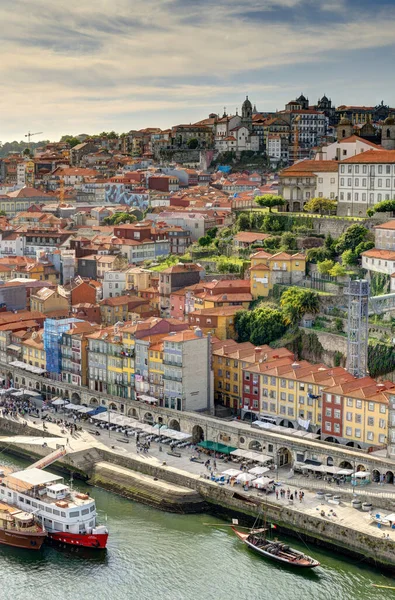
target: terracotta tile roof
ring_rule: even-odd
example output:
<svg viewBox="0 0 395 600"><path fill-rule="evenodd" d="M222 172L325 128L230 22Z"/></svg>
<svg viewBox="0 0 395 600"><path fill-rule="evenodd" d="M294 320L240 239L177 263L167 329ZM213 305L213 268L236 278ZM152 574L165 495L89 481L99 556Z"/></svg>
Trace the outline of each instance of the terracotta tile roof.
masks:
<svg viewBox="0 0 395 600"><path fill-rule="evenodd" d="M189 313L188 316L231 316L235 314L241 310L241 306L228 306L224 307L215 307L211 308L199 309Z"/></svg>
<svg viewBox="0 0 395 600"><path fill-rule="evenodd" d="M340 162L340 164L349 163L391 163L395 163L395 150L369 150L356 155L346 159Z"/></svg>
<svg viewBox="0 0 395 600"><path fill-rule="evenodd" d="M190 330L187 330L176 333L175 335L169 335L163 338L164 341L175 342L182 342L186 341L202 339L202 337L205 338L204 334L201 336L197 336L195 332Z"/></svg>
<svg viewBox="0 0 395 600"><path fill-rule="evenodd" d="M235 235L233 239L239 242L254 243L255 241L259 241L264 240L270 237L270 235L268 234L262 233L244 232L240 232Z"/></svg>
<svg viewBox="0 0 395 600"><path fill-rule="evenodd" d="M383 147L354 134L350 136L337 141L339 142L337 143L355 143L359 141L372 147L375 148L381 149Z"/></svg>
<svg viewBox="0 0 395 600"><path fill-rule="evenodd" d="M363 252L362 255L368 258L374 258L395 261L395 251L385 250L384 250L373 248L373 249Z"/></svg>
<svg viewBox="0 0 395 600"><path fill-rule="evenodd" d="M374 229L393 230L395 230L395 220L392 220L385 223L378 225L375 226Z"/></svg>
<svg viewBox="0 0 395 600"><path fill-rule="evenodd" d="M250 258L258 259L265 258L270 258L273 256L270 253L263 250L261 250L251 255Z"/></svg>
<svg viewBox="0 0 395 600"><path fill-rule="evenodd" d="M289 176L295 173L310 173L312 174L316 172L338 172L338 161L310 160L302 160L285 169L280 172L280 176Z"/></svg>

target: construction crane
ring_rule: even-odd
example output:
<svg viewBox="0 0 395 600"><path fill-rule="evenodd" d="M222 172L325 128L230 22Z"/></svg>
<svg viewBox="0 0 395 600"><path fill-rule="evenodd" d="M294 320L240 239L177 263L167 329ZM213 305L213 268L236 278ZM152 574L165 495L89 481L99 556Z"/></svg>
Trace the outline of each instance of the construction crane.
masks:
<svg viewBox="0 0 395 600"><path fill-rule="evenodd" d="M39 132L31 133L29 130L28 134L24 134L26 135L24 136L28 138L28 144L30 150L31 137L33 136L42 134L44 132Z"/></svg>

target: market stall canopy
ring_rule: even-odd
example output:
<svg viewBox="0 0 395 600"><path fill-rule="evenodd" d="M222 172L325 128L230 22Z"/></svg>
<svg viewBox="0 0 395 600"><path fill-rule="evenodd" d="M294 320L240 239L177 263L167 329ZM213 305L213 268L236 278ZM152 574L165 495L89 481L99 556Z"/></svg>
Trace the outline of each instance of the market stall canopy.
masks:
<svg viewBox="0 0 395 600"><path fill-rule="evenodd" d="M226 475L232 477L236 477L242 473L242 471L230 468L225 471L222 472L222 475Z"/></svg>
<svg viewBox="0 0 395 600"><path fill-rule="evenodd" d="M340 469L337 474L340 475L351 475L353 472L353 470L351 469Z"/></svg>
<svg viewBox="0 0 395 600"><path fill-rule="evenodd" d="M231 452L232 457L233 456L238 456L243 458L247 460L251 460L256 462L265 463L273 460L274 459L270 456L264 455L263 454L258 452L240 449L236 449Z"/></svg>
<svg viewBox="0 0 395 600"><path fill-rule="evenodd" d="M369 473L371 472L363 471L357 471L351 476L354 478L361 479L365 478L369 478L371 474Z"/></svg>
<svg viewBox="0 0 395 600"><path fill-rule="evenodd" d="M217 442L206 440L208 441L203 441L198 444L198 446L216 452L226 454L230 454L236 450L236 448L234 447L223 444Z"/></svg>
<svg viewBox="0 0 395 600"><path fill-rule="evenodd" d="M256 481L256 476L253 475L249 473L244 473L246 472L242 473L236 477L236 482L239 483L243 484L248 483L252 483L255 479Z"/></svg>
<svg viewBox="0 0 395 600"><path fill-rule="evenodd" d="M60 398L58 398L52 401L52 405L59 406L63 406L68 404L68 401L66 401Z"/></svg>
<svg viewBox="0 0 395 600"><path fill-rule="evenodd" d="M248 471L250 474L257 475L257 476L262 475L271 470L267 467L261 467L258 466L254 467Z"/></svg>
<svg viewBox="0 0 395 600"><path fill-rule="evenodd" d="M274 480L267 477L262 477L255 479L255 481L253 482L253 486L259 488L265 488L269 485L273 484Z"/></svg>

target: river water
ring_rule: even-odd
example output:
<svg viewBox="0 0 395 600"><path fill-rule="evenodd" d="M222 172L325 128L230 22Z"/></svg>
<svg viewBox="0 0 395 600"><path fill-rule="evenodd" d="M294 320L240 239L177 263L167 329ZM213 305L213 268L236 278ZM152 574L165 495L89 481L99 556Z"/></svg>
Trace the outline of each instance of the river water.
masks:
<svg viewBox="0 0 395 600"><path fill-rule="evenodd" d="M110 535L107 550L102 554L93 552L82 554L53 547L45 547L37 553L0 546L0 600L92 600L286 600L363 600L395 598L395 591L371 588L373 583L395 586L395 580L358 560L348 560L312 546L308 550L323 565L312 572L296 572L256 556L241 543L228 528L208 527L205 523L219 523L221 519L205 515L182 516L161 512L127 500L99 489L89 488L89 492L94 496L103 521L107 518ZM27 463L2 455L1 463L24 467ZM303 543L288 539L294 547L307 551ZM86 486L80 482L74 482L76 489L85 490Z"/></svg>

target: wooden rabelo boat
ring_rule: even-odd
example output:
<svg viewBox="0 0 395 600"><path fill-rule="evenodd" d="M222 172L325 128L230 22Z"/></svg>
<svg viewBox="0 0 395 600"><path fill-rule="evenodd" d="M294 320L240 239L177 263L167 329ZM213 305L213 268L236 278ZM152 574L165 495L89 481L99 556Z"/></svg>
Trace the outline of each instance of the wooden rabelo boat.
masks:
<svg viewBox="0 0 395 600"><path fill-rule="evenodd" d="M318 561L303 553L292 548L288 545L276 539L272 540L267 538L267 528L253 528L244 532L241 531L233 524L232 529L241 541L257 553L261 555L281 563L289 565L296 568L314 568L320 565Z"/></svg>
<svg viewBox="0 0 395 600"><path fill-rule="evenodd" d="M21 510L11 505L0 503L0 543L5 545L33 550L39 550L47 537L47 533L40 524L35 522L33 514Z"/></svg>

